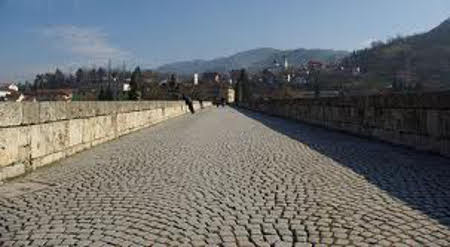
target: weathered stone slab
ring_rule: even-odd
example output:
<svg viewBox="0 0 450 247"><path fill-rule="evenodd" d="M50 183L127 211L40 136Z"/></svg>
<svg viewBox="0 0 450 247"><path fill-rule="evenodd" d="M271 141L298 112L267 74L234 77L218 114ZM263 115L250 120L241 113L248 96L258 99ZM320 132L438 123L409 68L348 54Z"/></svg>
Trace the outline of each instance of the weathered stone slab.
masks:
<svg viewBox="0 0 450 247"><path fill-rule="evenodd" d="M70 146L71 147L82 143L83 141L83 128L84 120L82 119L75 119L73 120L69 120L69 128L68 139L69 137L68 146Z"/></svg>
<svg viewBox="0 0 450 247"><path fill-rule="evenodd" d="M61 151L65 149L68 145L69 141L69 136L68 132L69 126L69 121L62 121L60 122L56 122L38 125L32 126L31 129L31 157L35 158L51 154L55 152Z"/></svg>
<svg viewBox="0 0 450 247"><path fill-rule="evenodd" d="M105 138L110 136L114 136L115 131L113 128L112 117L110 116L99 116L101 117L96 117L92 119L93 120L88 123L93 124L88 128L92 128L94 131L94 139L100 139Z"/></svg>
<svg viewBox="0 0 450 247"><path fill-rule="evenodd" d="M95 138L94 137L95 130L90 126L93 126L94 124L94 118L89 118L87 119L83 119L82 136L82 143L88 143L92 142Z"/></svg>
<svg viewBox="0 0 450 247"><path fill-rule="evenodd" d="M67 109L70 118L85 118L94 117L96 113L94 107L91 107L97 103L94 102L72 102L66 105Z"/></svg>
<svg viewBox="0 0 450 247"><path fill-rule="evenodd" d="M25 162L28 157L28 153L30 145L30 127L17 127L13 128L0 128L0 167L7 166L20 160Z"/></svg>
<svg viewBox="0 0 450 247"><path fill-rule="evenodd" d="M68 103L64 102L40 102L39 113L40 123L44 123L67 119L71 116L68 113L68 112L66 107Z"/></svg>
<svg viewBox="0 0 450 247"><path fill-rule="evenodd" d="M23 102L22 105L23 114L22 123L24 125L34 124L38 124L39 123L40 113L40 107L39 103L33 102Z"/></svg>
<svg viewBox="0 0 450 247"><path fill-rule="evenodd" d="M0 127L16 126L21 124L22 122L23 117L22 108L22 104L13 102L1 102L0 105Z"/></svg>

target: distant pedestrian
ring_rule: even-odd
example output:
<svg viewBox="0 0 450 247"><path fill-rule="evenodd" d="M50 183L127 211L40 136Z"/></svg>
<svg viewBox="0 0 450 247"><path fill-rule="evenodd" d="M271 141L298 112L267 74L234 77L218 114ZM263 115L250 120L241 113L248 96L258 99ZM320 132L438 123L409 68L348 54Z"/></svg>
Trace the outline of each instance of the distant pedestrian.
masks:
<svg viewBox="0 0 450 247"><path fill-rule="evenodd" d="M182 94L183 99L188 107L191 113L194 114L195 112L193 105L193 102L190 97L183 94L183 96Z"/></svg>
<svg viewBox="0 0 450 247"><path fill-rule="evenodd" d="M200 108L203 109L204 109L203 102L203 100L201 99L199 99Z"/></svg>
<svg viewBox="0 0 450 247"><path fill-rule="evenodd" d="M225 107L226 102L225 98L222 97L221 99L221 103L220 101L222 107Z"/></svg>

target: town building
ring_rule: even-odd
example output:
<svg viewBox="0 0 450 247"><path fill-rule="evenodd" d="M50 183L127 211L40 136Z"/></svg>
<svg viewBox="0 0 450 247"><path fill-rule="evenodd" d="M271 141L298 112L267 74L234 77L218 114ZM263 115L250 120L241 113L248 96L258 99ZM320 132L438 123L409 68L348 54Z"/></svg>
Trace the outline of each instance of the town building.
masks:
<svg viewBox="0 0 450 247"><path fill-rule="evenodd" d="M220 73L216 72L206 72L204 73L203 73L201 77L202 77L202 82L214 82L219 83L221 81L221 77Z"/></svg>
<svg viewBox="0 0 450 247"><path fill-rule="evenodd" d="M70 101L73 99L74 91L73 89L45 89L41 90L37 90L24 94L23 101Z"/></svg>
<svg viewBox="0 0 450 247"><path fill-rule="evenodd" d="M308 63L308 69L311 70L320 70L324 68L324 64L322 62L318 61L310 60Z"/></svg>
<svg viewBox="0 0 450 247"><path fill-rule="evenodd" d="M8 84L10 85L5 85L0 87L0 101L21 101L25 98L24 97L20 91L19 93L19 87L14 84Z"/></svg>

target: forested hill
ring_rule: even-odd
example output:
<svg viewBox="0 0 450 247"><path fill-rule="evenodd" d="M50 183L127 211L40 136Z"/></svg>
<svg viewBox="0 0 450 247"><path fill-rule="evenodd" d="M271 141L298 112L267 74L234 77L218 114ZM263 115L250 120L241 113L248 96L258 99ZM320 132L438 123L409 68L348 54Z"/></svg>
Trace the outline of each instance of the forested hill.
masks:
<svg viewBox="0 0 450 247"><path fill-rule="evenodd" d="M368 80L386 84L407 82L406 83L422 87L429 90L446 90L450 89L450 18L437 27L426 33L405 37L399 37L392 39L385 43L381 42L374 42L372 48L358 51L343 60L343 66L348 67L359 67Z"/></svg>

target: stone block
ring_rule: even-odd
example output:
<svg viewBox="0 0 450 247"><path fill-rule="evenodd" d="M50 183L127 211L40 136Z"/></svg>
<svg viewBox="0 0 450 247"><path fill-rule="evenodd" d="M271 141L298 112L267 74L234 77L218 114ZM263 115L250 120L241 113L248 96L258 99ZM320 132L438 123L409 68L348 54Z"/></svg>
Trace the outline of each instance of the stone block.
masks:
<svg viewBox="0 0 450 247"><path fill-rule="evenodd" d="M156 124L162 121L162 117L163 113L161 108L157 109L155 109L150 111L150 115L149 116L150 120L149 120L151 124Z"/></svg>
<svg viewBox="0 0 450 247"><path fill-rule="evenodd" d="M139 128L145 125L145 121L144 116L145 116L144 112L140 111L138 112L136 112L136 124L135 126Z"/></svg>
<svg viewBox="0 0 450 247"><path fill-rule="evenodd" d="M152 123L151 121L153 110L149 109L150 110L146 110L145 113L145 121L146 125L151 125Z"/></svg>
<svg viewBox="0 0 450 247"><path fill-rule="evenodd" d="M22 105L21 103L11 102L2 102L0 105L0 127L17 126L21 124L23 115L22 109Z"/></svg>
<svg viewBox="0 0 450 247"><path fill-rule="evenodd" d="M113 112L114 108L114 102L96 102L92 104L91 105L95 112L95 116L100 116L107 115Z"/></svg>
<svg viewBox="0 0 450 247"><path fill-rule="evenodd" d="M144 110L139 112L138 111L139 127L141 128L147 126L149 123L149 116L150 112L148 110Z"/></svg>
<svg viewBox="0 0 450 247"><path fill-rule="evenodd" d="M68 146L72 147L82 143L83 141L83 126L84 120L82 119L71 119L73 120L69 120L68 126L69 124L68 133Z"/></svg>
<svg viewBox="0 0 450 247"><path fill-rule="evenodd" d="M169 119L173 114L173 108L171 107L165 107L164 110L164 119Z"/></svg>
<svg viewBox="0 0 450 247"><path fill-rule="evenodd" d="M86 118L95 116L95 108L91 106L97 103L93 102L71 102L66 104L67 110L68 113L71 119L80 118Z"/></svg>
<svg viewBox="0 0 450 247"><path fill-rule="evenodd" d="M68 137L69 121L62 121L60 122L56 122L50 123L31 126L31 156L33 159L39 157L47 155L64 150L68 145L69 139Z"/></svg>
<svg viewBox="0 0 450 247"><path fill-rule="evenodd" d="M133 129L136 128L137 124L137 115L139 115L135 112L129 112L127 118L127 126L129 129Z"/></svg>
<svg viewBox="0 0 450 247"><path fill-rule="evenodd" d="M120 113L125 112L125 109L124 102L117 102L115 106L115 111L116 113Z"/></svg>
<svg viewBox="0 0 450 247"><path fill-rule="evenodd" d="M23 114L22 123L24 125L34 124L38 124L40 120L40 107L39 103L35 102L22 102L22 110Z"/></svg>
<svg viewBox="0 0 450 247"><path fill-rule="evenodd" d="M102 139L110 136L114 136L115 131L113 127L112 120L112 116L102 116L93 118L90 124L92 125L89 127L93 128L94 132L94 140L98 139Z"/></svg>
<svg viewBox="0 0 450 247"><path fill-rule="evenodd" d="M66 107L68 103L64 102L54 101L56 102L40 102L39 105L39 115L40 123L45 123L52 122L60 120L64 120L68 118L69 116L68 112Z"/></svg>
<svg viewBox="0 0 450 247"><path fill-rule="evenodd" d="M119 103L118 104L117 109L119 109L121 110L117 112L124 113L131 112L132 110L132 101L123 101Z"/></svg>
<svg viewBox="0 0 450 247"><path fill-rule="evenodd" d="M107 115L112 115L117 113L118 111L118 107L120 104L120 102L103 102L104 104L104 114Z"/></svg>
<svg viewBox="0 0 450 247"><path fill-rule="evenodd" d="M141 103L137 101L136 103L136 101L134 102L133 103L132 111L140 111L141 109Z"/></svg>
<svg viewBox="0 0 450 247"><path fill-rule="evenodd" d="M426 118L427 116L426 123L426 133L430 136L435 137L439 137L441 133L439 119L439 111L435 110L428 110L426 113Z"/></svg>
<svg viewBox="0 0 450 247"><path fill-rule="evenodd" d="M149 101L149 108L147 109L152 110L160 108L160 102L158 101L153 102L155 101Z"/></svg>
<svg viewBox="0 0 450 247"><path fill-rule="evenodd" d="M129 113L118 113L117 116L117 131L120 135L124 133L128 130L128 117Z"/></svg>
<svg viewBox="0 0 450 247"><path fill-rule="evenodd" d="M93 125L94 127L94 121L95 117L91 117L93 118L83 119L82 138L82 143L84 143L84 144L92 142L94 139L94 130Z"/></svg>
<svg viewBox="0 0 450 247"><path fill-rule="evenodd" d="M18 145L17 147L18 132L13 128L8 128L4 129L0 129L0 167L9 165L17 161L18 157Z"/></svg>
<svg viewBox="0 0 450 247"><path fill-rule="evenodd" d="M25 162L29 155L29 149L27 149L30 144L30 127L13 127L11 128L4 128L0 129L0 167L9 165L16 162L23 161Z"/></svg>

